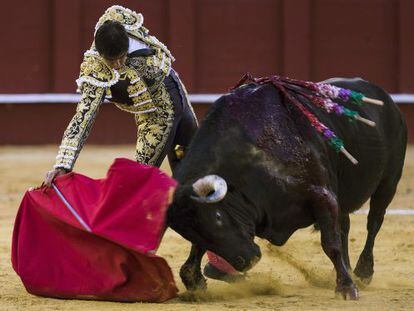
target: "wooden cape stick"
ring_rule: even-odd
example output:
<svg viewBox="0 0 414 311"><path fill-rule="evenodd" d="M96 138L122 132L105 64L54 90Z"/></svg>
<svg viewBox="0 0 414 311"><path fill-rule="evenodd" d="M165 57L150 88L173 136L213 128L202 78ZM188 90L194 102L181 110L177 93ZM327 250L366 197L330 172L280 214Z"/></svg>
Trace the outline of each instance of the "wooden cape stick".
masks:
<svg viewBox="0 0 414 311"><path fill-rule="evenodd" d="M384 102L380 100L369 98L364 96L362 99L363 102L372 104L382 106L384 105Z"/></svg>
<svg viewBox="0 0 414 311"><path fill-rule="evenodd" d="M376 123L375 122L368 119L364 118L359 115L357 115L356 114L355 119L372 127L375 127L376 125Z"/></svg>
<svg viewBox="0 0 414 311"><path fill-rule="evenodd" d="M359 164L358 163L358 161L343 147L341 147L340 152L341 152L355 165Z"/></svg>

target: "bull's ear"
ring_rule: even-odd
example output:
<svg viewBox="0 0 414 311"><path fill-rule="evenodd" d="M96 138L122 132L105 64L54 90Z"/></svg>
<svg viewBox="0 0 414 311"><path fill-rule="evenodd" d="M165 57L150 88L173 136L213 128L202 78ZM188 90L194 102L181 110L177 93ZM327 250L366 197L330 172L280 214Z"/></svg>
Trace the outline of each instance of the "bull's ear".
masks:
<svg viewBox="0 0 414 311"><path fill-rule="evenodd" d="M235 189L234 185L231 183L229 183L227 184L228 188L228 192L233 192Z"/></svg>
<svg viewBox="0 0 414 311"><path fill-rule="evenodd" d="M192 196L196 195L193 189L192 185L181 185L177 187L177 188L174 195L174 201L178 202L187 201Z"/></svg>

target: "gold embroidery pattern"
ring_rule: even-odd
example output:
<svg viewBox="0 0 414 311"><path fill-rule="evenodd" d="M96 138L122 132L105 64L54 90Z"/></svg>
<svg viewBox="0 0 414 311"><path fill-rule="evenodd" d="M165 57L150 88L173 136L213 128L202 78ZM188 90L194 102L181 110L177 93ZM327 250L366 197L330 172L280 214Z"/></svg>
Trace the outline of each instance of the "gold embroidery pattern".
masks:
<svg viewBox="0 0 414 311"><path fill-rule="evenodd" d="M170 70L171 70L171 59L166 56L163 52L162 50L158 49L156 55L147 58L147 66L150 67L155 67L162 71L164 77L168 75Z"/></svg>
<svg viewBox="0 0 414 311"><path fill-rule="evenodd" d="M84 55L84 60L80 67L80 73L79 78L76 82L80 91L84 82L99 87L109 87L115 84L119 81L119 73L115 70L110 68L100 56L96 52L92 50L88 50Z"/></svg>
<svg viewBox="0 0 414 311"><path fill-rule="evenodd" d="M164 86L161 86L153 95L153 99L157 107L160 107L156 111L146 114L135 115L135 120L137 125L137 129L136 160L141 163L152 165L155 165L161 154L165 146L173 124L174 118L174 110L173 103L169 95Z"/></svg>
<svg viewBox="0 0 414 311"><path fill-rule="evenodd" d="M137 71L133 68L128 67L130 66L125 66L120 73L120 80L129 79L130 85L126 88L130 98L132 98L133 105L129 105L120 103L114 103L120 109L131 113L138 114L146 113L155 111L157 108L154 104L152 96L147 86L143 80L139 77Z"/></svg>
<svg viewBox="0 0 414 311"><path fill-rule="evenodd" d="M164 63L164 68L160 68L161 62L158 57L154 55L155 56L149 57L135 57L127 59L127 66L133 67L135 69L139 72L140 76L152 82L149 86L150 92L153 92L162 84L170 69L170 67L167 68L171 62L165 61L166 65Z"/></svg>
<svg viewBox="0 0 414 311"><path fill-rule="evenodd" d="M153 66L147 66L147 62L146 57L134 57L132 58L128 58L126 62L128 66L130 66L134 68L139 72L140 72L141 76L148 79L156 79L156 78L160 79L160 69ZM148 57L151 58L153 57Z"/></svg>
<svg viewBox="0 0 414 311"><path fill-rule="evenodd" d="M95 27L95 31L107 21L110 20L117 21L124 25L125 29L128 30L138 29L141 28L144 20L142 14L136 12L118 5L115 5L108 8L98 21Z"/></svg>
<svg viewBox="0 0 414 311"><path fill-rule="evenodd" d="M76 112L65 131L62 140L54 168L64 168L72 171L75 162L85 141L88 136L100 106L104 98L105 88L100 87L87 83L83 83L81 100L77 106Z"/></svg>

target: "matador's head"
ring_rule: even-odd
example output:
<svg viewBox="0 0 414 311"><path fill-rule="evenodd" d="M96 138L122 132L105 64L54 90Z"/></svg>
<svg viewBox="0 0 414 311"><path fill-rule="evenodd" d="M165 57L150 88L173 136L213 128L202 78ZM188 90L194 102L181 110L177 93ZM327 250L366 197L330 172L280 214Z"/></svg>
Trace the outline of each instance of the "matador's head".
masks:
<svg viewBox="0 0 414 311"><path fill-rule="evenodd" d="M110 67L114 69L118 69L124 66L127 56L129 45L129 40L127 32L122 24L116 21L108 20L101 25L97 30L95 34L95 46L97 50L100 55Z"/></svg>

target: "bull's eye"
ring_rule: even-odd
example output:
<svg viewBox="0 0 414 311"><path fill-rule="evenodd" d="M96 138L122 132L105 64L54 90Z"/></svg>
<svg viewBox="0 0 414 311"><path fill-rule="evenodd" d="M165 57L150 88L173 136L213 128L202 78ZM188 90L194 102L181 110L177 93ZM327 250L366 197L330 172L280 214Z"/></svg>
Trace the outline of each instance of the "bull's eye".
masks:
<svg viewBox="0 0 414 311"><path fill-rule="evenodd" d="M221 226L222 224L222 216L220 212L218 211L216 211L216 221L217 225Z"/></svg>

